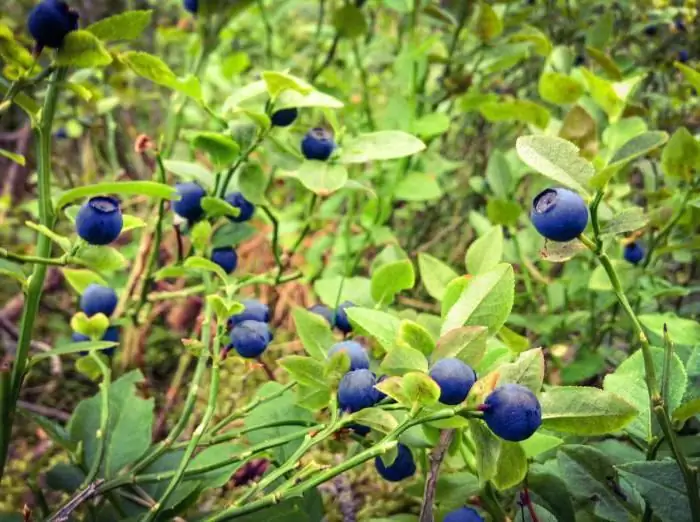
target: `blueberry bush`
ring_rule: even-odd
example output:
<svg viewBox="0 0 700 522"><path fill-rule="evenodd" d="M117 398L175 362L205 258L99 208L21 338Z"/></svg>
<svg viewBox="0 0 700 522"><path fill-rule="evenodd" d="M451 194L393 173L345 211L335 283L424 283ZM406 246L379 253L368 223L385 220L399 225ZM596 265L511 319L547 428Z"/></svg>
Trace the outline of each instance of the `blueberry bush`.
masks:
<svg viewBox="0 0 700 522"><path fill-rule="evenodd" d="M153 521L594 522L700 522L700 141L700 27L696 0L108 0L20 0L4 3L0 15L0 468L0 521Z"/></svg>

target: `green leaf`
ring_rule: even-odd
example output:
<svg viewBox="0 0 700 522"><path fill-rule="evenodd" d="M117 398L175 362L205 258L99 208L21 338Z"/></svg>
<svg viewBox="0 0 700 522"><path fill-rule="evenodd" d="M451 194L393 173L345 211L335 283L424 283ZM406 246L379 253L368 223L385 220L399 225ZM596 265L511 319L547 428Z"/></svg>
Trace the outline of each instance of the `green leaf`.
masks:
<svg viewBox="0 0 700 522"><path fill-rule="evenodd" d="M518 485L524 480L528 469L526 454L520 444L514 442L502 441L497 464L497 471L492 480L497 489L502 491Z"/></svg>
<svg viewBox="0 0 700 522"><path fill-rule="evenodd" d="M57 51L55 63L59 66L71 66L81 68L103 67L110 64L113 60L110 54L99 39L89 31L83 30L70 31L66 36L62 45Z"/></svg>
<svg viewBox="0 0 700 522"><path fill-rule="evenodd" d="M270 71L263 71L262 76L270 96L274 99L281 93L286 90L290 90L295 91L301 94L308 94L313 91L313 87L303 80L292 75L285 73Z"/></svg>
<svg viewBox="0 0 700 522"><path fill-rule="evenodd" d="M495 477L498 471L498 462L501 449L501 440L493 434L483 421L479 420L471 419L468 422L475 449L476 470L481 484L484 484Z"/></svg>
<svg viewBox="0 0 700 522"><path fill-rule="evenodd" d="M586 49L586 53L590 59L601 67L609 77L616 81L622 80L622 73L613 59L604 52L593 47L587 46Z"/></svg>
<svg viewBox="0 0 700 522"><path fill-rule="evenodd" d="M202 102L202 97L201 86L198 79L193 76L183 79L178 78L168 65L158 57L149 53L140 51L128 51L120 55L120 60L132 70L135 74L159 85L164 86L181 93L199 102Z"/></svg>
<svg viewBox="0 0 700 522"><path fill-rule="evenodd" d="M213 188L215 182L214 175L209 169L197 163L172 160L164 160L164 165L167 171L172 173L177 177L185 181L195 181L205 188Z"/></svg>
<svg viewBox="0 0 700 522"><path fill-rule="evenodd" d="M354 414L353 415L353 421L360 425L365 426L382 433L389 433L398 427L398 422L395 417L388 412L379 408L366 408Z"/></svg>
<svg viewBox="0 0 700 522"><path fill-rule="evenodd" d="M383 348L388 351L394 347L395 342L400 326L400 320L395 316L385 312L361 307L353 307L345 310L354 328L376 339Z"/></svg>
<svg viewBox="0 0 700 522"><path fill-rule="evenodd" d="M694 346L700 344L700 323L693 320L679 317L674 314L645 314L638 317L640 321L649 334L657 337L659 344L663 339L663 334L664 324L666 324L670 338L676 346Z"/></svg>
<svg viewBox="0 0 700 522"><path fill-rule="evenodd" d="M529 25L524 25L519 32L510 36L510 41L521 42L527 42L531 43L533 48L537 54L545 57L549 56L552 51L552 44L547 35L537 28Z"/></svg>
<svg viewBox="0 0 700 522"><path fill-rule="evenodd" d="M632 422L625 427L625 431L645 441L650 441L654 433L655 416L650 408L649 393L645 379L646 375L642 351L638 350L630 356L612 373L606 376L604 382L604 389L615 394L629 402L637 409L638 413ZM683 364L675 353L671 359L668 402L668 411L673 412L681 403L688 383L688 379ZM657 376L657 384L660 385L664 356L664 350L652 347L651 352Z"/></svg>
<svg viewBox="0 0 700 522"><path fill-rule="evenodd" d="M384 264L373 272L371 280L371 292L373 300L380 305L386 306L392 302L397 294L403 290L412 289L415 283L415 275L413 266L410 260L405 259L398 261Z"/></svg>
<svg viewBox="0 0 700 522"><path fill-rule="evenodd" d="M458 277L456 272L446 264L434 257L421 251L418 255L418 263L420 275L423 283L429 295L439 301L443 298L446 288L450 281Z"/></svg>
<svg viewBox="0 0 700 522"><path fill-rule="evenodd" d="M231 205L226 201L222 199L214 197L205 196L201 200L201 205L207 216L213 218L225 216L229 217L238 217L240 214L240 209Z"/></svg>
<svg viewBox="0 0 700 522"><path fill-rule="evenodd" d="M24 167L27 161L23 155L11 152L4 149L0 148L0 156L4 157Z"/></svg>
<svg viewBox="0 0 700 522"><path fill-rule="evenodd" d="M47 227L43 225L33 223L33 222L28 221L24 223L26 226L47 237L52 241L58 245L65 252L71 252L72 246L70 239L55 232Z"/></svg>
<svg viewBox="0 0 700 522"><path fill-rule="evenodd" d="M515 100L504 100L484 103L479 106L479 110L483 117L491 122L514 121L522 122L530 124L542 129L546 128L549 122L550 114L546 108L534 102L527 100L513 99Z"/></svg>
<svg viewBox="0 0 700 522"><path fill-rule="evenodd" d="M109 413L107 429L103 435L105 444L104 457L100 473L101 477L112 478L122 469L143 455L150 445L154 418L154 399L144 399L140 397L137 387L144 380L142 374L137 370L126 374L111 384L108 390L109 400ZM72 440L81 444L83 449L82 462L88 469L97 456L98 440L96 436L99 430L102 406L101 407L101 392L91 398L84 400L77 406L67 427Z"/></svg>
<svg viewBox="0 0 700 522"><path fill-rule="evenodd" d="M349 138L343 143L339 161L345 164L363 163L373 161L395 159L413 155L424 150L426 146L421 140L410 134L400 131L392 131L388 130L362 134Z"/></svg>
<svg viewBox="0 0 700 522"><path fill-rule="evenodd" d="M563 439L552 435L536 432L530 437L520 443L526 454L527 458L532 458L549 451L563 444Z"/></svg>
<svg viewBox="0 0 700 522"><path fill-rule="evenodd" d="M375 388L379 390L389 397L406 406L411 406L411 401L407 396L404 390L402 379L401 377L390 377L375 385Z"/></svg>
<svg viewBox="0 0 700 522"><path fill-rule="evenodd" d="M324 379L325 368L322 363L310 357L291 355L280 360L280 363L290 375L293 379L302 384L311 388L325 389L330 388Z"/></svg>
<svg viewBox="0 0 700 522"><path fill-rule="evenodd" d="M319 91L313 90L305 94L301 93L297 91L288 89L281 92L277 98L274 106L277 110L285 108L297 108L312 107L334 109L342 109L344 106L343 102L329 95Z"/></svg>
<svg viewBox="0 0 700 522"><path fill-rule="evenodd" d="M605 224L601 231L601 235L614 235L638 230L644 228L650 220L641 207L630 207L622 211Z"/></svg>
<svg viewBox="0 0 700 522"><path fill-rule="evenodd" d="M297 306L292 313L297 333L307 353L313 358L317 360L322 361L327 358L327 353L335 341L330 327L324 318L314 313Z"/></svg>
<svg viewBox="0 0 700 522"><path fill-rule="evenodd" d="M212 233L212 226L210 222L205 220L195 223L190 232L190 239L195 252L200 253L205 253L209 245Z"/></svg>
<svg viewBox="0 0 700 522"><path fill-rule="evenodd" d="M469 247L466 254L465 261L466 267L468 272L473 275L477 275L494 269L502 260L504 244L502 226L494 226L487 232L472 243Z"/></svg>
<svg viewBox="0 0 700 522"><path fill-rule="evenodd" d="M27 284L27 278L25 274L20 266L5 259L0 258L0 274L11 278L17 281L23 286Z"/></svg>
<svg viewBox="0 0 700 522"><path fill-rule="evenodd" d="M408 320L403 320L400 325L398 334L397 343L398 344L410 347L419 351L428 357L434 351L436 344L431 334L426 328L415 322Z"/></svg>
<svg viewBox="0 0 700 522"><path fill-rule="evenodd" d="M474 17L474 32L483 42L488 42L500 35L503 31L503 23L492 7L488 4L482 1L480 1Z"/></svg>
<svg viewBox="0 0 700 522"><path fill-rule="evenodd" d="M424 373L416 372L409 372L404 375L402 379L402 387L407 398L413 403L424 407L433 405L437 403L440 395L440 387L434 380Z"/></svg>
<svg viewBox="0 0 700 522"><path fill-rule="evenodd" d="M449 116L447 114L439 112L427 114L414 121L411 128L412 132L422 139L427 140L435 138L444 134L449 130L451 121Z"/></svg>
<svg viewBox="0 0 700 522"><path fill-rule="evenodd" d="M470 280L458 299L446 314L441 330L442 335L453 329L466 325L475 325L486 326L492 334L497 332L505 322L513 306L515 281L513 269L511 265L504 263L487 272L480 274Z"/></svg>
<svg viewBox="0 0 700 522"><path fill-rule="evenodd" d="M297 179L308 189L321 196L328 196L340 189L345 185L348 180L348 171L344 166L328 162L315 160L305 160L296 172L288 172L286 175Z"/></svg>
<svg viewBox="0 0 700 522"><path fill-rule="evenodd" d="M539 94L542 99L551 103L562 105L572 104L580 98L584 91L583 86L576 80L568 75L556 72L544 72L540 77L538 85L538 90Z"/></svg>
<svg viewBox="0 0 700 522"><path fill-rule="evenodd" d="M545 240L545 247L540 251L540 255L543 260L556 263L561 263L571 259L580 253L589 250L578 238L567 242L560 242Z"/></svg>
<svg viewBox="0 0 700 522"><path fill-rule="evenodd" d="M230 164L238 157L240 150L238 143L228 136L217 132L200 131L195 133L191 137L191 143L194 148L201 150L206 153L214 165L220 168L225 167Z"/></svg>
<svg viewBox="0 0 700 522"><path fill-rule="evenodd" d="M300 384L296 386L296 403L300 406L312 412L317 412L329 405L331 398L331 392L330 388L323 389L314 387L309 387Z"/></svg>
<svg viewBox="0 0 700 522"><path fill-rule="evenodd" d="M438 199L443 196L443 191L435 176L430 174L419 172L409 172L396 186L394 193L394 197L399 200L408 201L433 201Z"/></svg>
<svg viewBox="0 0 700 522"><path fill-rule="evenodd" d="M609 10L605 10L602 15L603 16L598 17L595 23L586 34L586 45L598 49L604 49L613 34L615 18L613 12Z"/></svg>
<svg viewBox="0 0 700 522"><path fill-rule="evenodd" d="M676 462L672 461L662 462L637 462L616 466L617 471L637 489L653 510L654 515L664 522L691 522L692 515L687 491L682 474Z"/></svg>
<svg viewBox="0 0 700 522"><path fill-rule="evenodd" d="M508 383L519 384L526 387L537 395L540 393L544 379L544 373L545 367L544 356L541 348L537 348L521 353L516 361L512 363L505 364L499 367L498 371L500 375L498 383L498 386Z"/></svg>
<svg viewBox="0 0 700 522"><path fill-rule="evenodd" d="M87 27L86 30L102 41L133 40L138 38L149 25L153 14L153 10L136 10L129 11L105 18Z"/></svg>
<svg viewBox="0 0 700 522"><path fill-rule="evenodd" d="M498 199L489 199L487 205L487 216L489 221L494 225L501 225L511 227L515 227L517 224L522 211L522 207L518 202Z"/></svg>
<svg viewBox="0 0 700 522"><path fill-rule="evenodd" d="M453 357L458 359L473 367L477 365L483 357L486 351L486 345L488 337L488 329L484 326L467 326L453 329L441 336L434 351L431 359L434 362L444 358Z"/></svg>
<svg viewBox="0 0 700 522"><path fill-rule="evenodd" d="M504 199L508 199L511 195L513 184L513 180L509 164L505 154L501 151L495 148L489 157L485 176L489 186L497 198Z"/></svg>
<svg viewBox="0 0 700 522"><path fill-rule="evenodd" d="M202 270L216 274L224 283L228 280L227 275L219 265L205 258L198 256L192 256L187 258L183 264L183 268L191 269Z"/></svg>
<svg viewBox="0 0 700 522"><path fill-rule="evenodd" d="M35 364L42 360L55 356L59 356L83 352L100 351L118 346L118 343L106 341L85 341L83 342L71 343L62 345L45 352L40 352L33 355L29 361L30 366Z"/></svg>
<svg viewBox="0 0 700 522"><path fill-rule="evenodd" d="M87 336L93 339L101 339L109 326L109 319L105 314L99 313L89 317L83 312L77 312L71 319L70 324L73 331Z"/></svg>
<svg viewBox="0 0 700 522"><path fill-rule="evenodd" d="M543 465L535 464L531 464L528 471L527 481L529 489L536 497L536 501L543 504L552 513L556 515L555 520L561 521L568 520L576 520L576 517L572 500L565 481L563 478L556 474L556 470L551 471ZM537 433L527 440L520 443L527 450L527 443L539 435ZM559 443L563 442L559 439Z"/></svg>
<svg viewBox="0 0 700 522"><path fill-rule="evenodd" d="M107 272L120 270L128 266L128 262L126 258L120 251L115 248L107 246L100 246L86 245L81 247L75 257L77 259L86 266L97 271L107 271Z"/></svg>
<svg viewBox="0 0 700 522"><path fill-rule="evenodd" d="M680 62L674 62L674 66L682 72L686 79L695 89L700 91L700 72L696 71L690 67Z"/></svg>
<svg viewBox="0 0 700 522"><path fill-rule="evenodd" d="M700 167L700 145L685 127L680 127L675 132L664 149L662 155L661 163L663 171L668 176L690 180L693 170Z"/></svg>
<svg viewBox="0 0 700 522"><path fill-rule="evenodd" d="M73 202L85 198L107 194L122 195L130 195L147 196L158 199L174 200L178 199L178 194L174 187L168 185L150 181L130 181L126 182L108 182L74 188L61 194L55 202L55 207L61 209Z"/></svg>
<svg viewBox="0 0 700 522"><path fill-rule="evenodd" d="M584 195L587 195L587 188L595 171L593 165L579 155L579 148L569 141L555 137L539 135L525 136L516 139L516 149L522 161L530 167L545 176Z"/></svg>
<svg viewBox="0 0 700 522"><path fill-rule="evenodd" d="M21 404L18 404L18 410L23 416L37 424L49 437L52 441L70 452L74 452L77 448L75 443L70 440L68 433L64 427L47 418L23 409L22 408Z"/></svg>
<svg viewBox="0 0 700 522"><path fill-rule="evenodd" d="M498 336L501 341L508 346L511 351L518 354L530 349L530 342L528 338L519 334L505 326L502 326L498 333Z"/></svg>
<svg viewBox="0 0 700 522"><path fill-rule="evenodd" d="M133 230L146 227L146 222L140 218L132 215L126 215L122 215L123 219L122 233Z"/></svg>
<svg viewBox="0 0 700 522"><path fill-rule="evenodd" d="M380 367L380 371L392 376L400 376L412 371L427 372L428 368L428 363L424 354L420 351L414 348L407 346L400 345L391 349L384 358Z"/></svg>
<svg viewBox="0 0 700 522"><path fill-rule="evenodd" d="M215 315L216 315L219 322L225 322L232 315L229 311L223 298L216 294L211 294L206 297L206 301L211 305Z"/></svg>
<svg viewBox="0 0 700 522"><path fill-rule="evenodd" d="M544 392L540 397L542 412L543 427L556 431L581 435L603 435L615 432L625 427L636 417L637 411L635 407L622 398L610 392L590 387L556 387Z"/></svg>
<svg viewBox="0 0 700 522"><path fill-rule="evenodd" d="M333 24L339 35L348 38L356 38L366 33L367 29L367 22L361 9L351 4L348 4L337 9L333 14Z"/></svg>
<svg viewBox="0 0 700 522"><path fill-rule="evenodd" d="M595 188L600 188L604 187L616 172L633 160L646 154L656 149L664 144L668 139L668 134L660 131L642 133L634 137L627 142L619 149L614 153L607 166L595 175L593 177L590 182L591 186Z"/></svg>
<svg viewBox="0 0 700 522"><path fill-rule="evenodd" d="M269 205L266 196L266 192L271 180L268 174L256 166L248 165L240 170L238 177L238 188L247 200L257 205Z"/></svg>

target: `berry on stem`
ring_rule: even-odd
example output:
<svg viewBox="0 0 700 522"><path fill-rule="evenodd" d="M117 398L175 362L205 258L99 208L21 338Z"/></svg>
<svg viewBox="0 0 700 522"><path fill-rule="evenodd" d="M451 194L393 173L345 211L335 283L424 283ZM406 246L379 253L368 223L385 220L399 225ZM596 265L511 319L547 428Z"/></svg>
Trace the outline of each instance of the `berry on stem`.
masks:
<svg viewBox="0 0 700 522"><path fill-rule="evenodd" d="M286 127L291 125L296 119L298 115L298 110L295 108L288 108L286 109L281 109L274 112L271 117L271 122L273 126L280 127Z"/></svg>
<svg viewBox="0 0 700 522"><path fill-rule="evenodd" d="M337 307L335 315L335 326L342 332L346 334L350 333L352 330L352 326L349 321L346 311L347 309L356 306L351 301L345 301Z"/></svg>
<svg viewBox="0 0 700 522"><path fill-rule="evenodd" d="M325 161L329 158L336 147L332 134L323 128L315 128L308 131L302 140L301 145L302 153L307 160L314 160Z"/></svg>
<svg viewBox="0 0 700 522"><path fill-rule="evenodd" d="M112 315L118 304L118 298L116 292L111 288L93 283L87 286L81 297L80 304L80 309L89 317L101 313L107 316Z"/></svg>
<svg viewBox="0 0 700 522"><path fill-rule="evenodd" d="M462 402L467 396L477 378L476 374L472 368L457 358L445 358L435 363L430 371L429 375L439 386L441 390L439 401L444 404L451 405L456 405Z"/></svg>
<svg viewBox="0 0 700 522"><path fill-rule="evenodd" d="M484 518L475 510L471 508L467 507L463 507L458 509L447 514L443 520L443 522L484 522Z"/></svg>
<svg viewBox="0 0 700 522"><path fill-rule="evenodd" d="M369 369L369 358L366 351L361 344L355 341L346 341L337 343L329 350L328 355L332 356L337 353L342 352L347 353L350 359L350 371L362 369Z"/></svg>
<svg viewBox="0 0 700 522"><path fill-rule="evenodd" d="M175 213L191 222L198 221L203 216L204 212L201 205L201 200L206 194L205 190L198 184L194 182L177 183L175 187L180 197L180 199L172 203L172 208Z"/></svg>
<svg viewBox="0 0 700 522"><path fill-rule="evenodd" d="M400 442L397 446L398 454L392 465L386 466L380 457L376 457L375 461L375 465L378 472L384 479L393 482L397 482L405 479L413 475L416 470L415 462L412 454L409 448Z"/></svg>
<svg viewBox="0 0 700 522"><path fill-rule="evenodd" d="M251 219L255 211L255 205L247 200L245 198L241 192L233 192L225 195L225 201L229 203L232 206L237 208L241 211L237 217L229 216L228 217L231 221L238 222L245 222Z"/></svg>
<svg viewBox="0 0 700 522"><path fill-rule="evenodd" d="M309 308L309 311L318 315L322 316L328 323L332 327L334 326L336 318L334 312L330 308L326 306L321 304L317 304Z"/></svg>
<svg viewBox="0 0 700 522"><path fill-rule="evenodd" d="M218 265L228 274L232 273L236 269L238 260L236 251L231 247L214 248L211 255L211 260Z"/></svg>
<svg viewBox="0 0 700 522"><path fill-rule="evenodd" d="M36 42L38 48L47 47L57 49L61 47L67 34L78 29L79 14L69 8L66 2L62 0L44 0L33 8L29 15L27 20L28 30Z"/></svg>
<svg viewBox="0 0 700 522"><path fill-rule="evenodd" d="M267 324L259 321L245 320L233 328L230 333L231 347L241 356L245 358L255 358L263 353L272 340L272 334Z"/></svg>
<svg viewBox="0 0 700 522"><path fill-rule="evenodd" d="M104 196L100 196L92 198L80 208L75 220L76 231L81 238L91 245L106 245L116 240L121 232L123 225L123 219L119 201L115 198Z"/></svg>
<svg viewBox="0 0 700 522"><path fill-rule="evenodd" d="M193 14L196 14L198 10L198 0L184 0L183 4L185 9L189 12Z"/></svg>
<svg viewBox="0 0 700 522"><path fill-rule="evenodd" d="M348 411L352 413L372 406L378 402L379 398L379 391L374 387L377 382L375 374L367 369L359 369L345 374L339 383L338 392L338 405L341 410Z"/></svg>
<svg viewBox="0 0 700 522"><path fill-rule="evenodd" d="M483 406L483 419L491 430L498 436L506 440L517 442L528 439L541 426L541 408L537 397L527 388L518 384L506 384L495 389L486 399Z"/></svg>
<svg viewBox="0 0 700 522"><path fill-rule="evenodd" d="M624 259L630 263L636 265L644 259L645 254L645 250L643 246L636 242L633 242L626 245L624 249Z"/></svg>
<svg viewBox="0 0 700 522"><path fill-rule="evenodd" d="M685 63L689 61L689 54L688 50L684 49L683 49L678 52L678 61L682 63Z"/></svg>
<svg viewBox="0 0 700 522"><path fill-rule="evenodd" d="M565 188L548 188L535 197L532 204L531 219L538 232L544 237L553 241L564 242L572 240L579 236L586 228L589 216L588 209L585 202L577 193Z"/></svg>
<svg viewBox="0 0 700 522"><path fill-rule="evenodd" d="M241 301L245 308L242 312L231 316L228 321L228 327L231 328L245 321L250 320L262 322L268 322L270 317L270 312L268 306L254 299L249 299Z"/></svg>

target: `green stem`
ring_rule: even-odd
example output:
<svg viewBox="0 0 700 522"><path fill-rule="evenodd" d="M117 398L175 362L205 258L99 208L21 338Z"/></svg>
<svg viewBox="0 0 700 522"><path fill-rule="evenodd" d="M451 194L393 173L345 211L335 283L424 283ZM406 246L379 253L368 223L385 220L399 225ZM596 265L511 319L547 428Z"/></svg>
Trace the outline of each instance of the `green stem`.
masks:
<svg viewBox="0 0 700 522"><path fill-rule="evenodd" d="M68 264L69 260L67 257L63 256L59 258L49 258L37 256L15 254L10 252L3 248L0 248L0 258L8 259L8 260L20 263L38 264L54 266L64 266Z"/></svg>
<svg viewBox="0 0 700 522"><path fill-rule="evenodd" d="M89 471L80 489L85 488L95 480L100 469L105 454L109 414L109 390L111 379L111 371L108 365L103 362L98 352L94 351L89 353L92 359L99 367L103 377L102 383L100 384L101 394L101 400L100 423L99 429L95 436L97 440L97 450Z"/></svg>
<svg viewBox="0 0 700 522"><path fill-rule="evenodd" d="M34 265L31 277L27 286L25 302L21 322L16 354L12 369L10 394L6 397L2 409L3 416L0 420L0 482L2 479L7 456L16 406L28 359L33 327L39 307L47 266L39 263ZM39 122L35 129L38 161L37 171L38 183L39 214L40 224L53 229L54 215L51 198L51 148L52 138L51 131L61 85L66 73L66 68L58 68L52 73ZM36 253L38 258L49 258L51 251L51 240L43 234L38 234Z"/></svg>
<svg viewBox="0 0 700 522"><path fill-rule="evenodd" d="M367 73L364 68L362 63L362 59L360 55L357 39L352 39L352 50L353 54L359 74L363 92L362 99L363 97L363 106L367 118L367 122L371 130L375 130L376 128L371 106L371 99L369 89L369 85Z"/></svg>

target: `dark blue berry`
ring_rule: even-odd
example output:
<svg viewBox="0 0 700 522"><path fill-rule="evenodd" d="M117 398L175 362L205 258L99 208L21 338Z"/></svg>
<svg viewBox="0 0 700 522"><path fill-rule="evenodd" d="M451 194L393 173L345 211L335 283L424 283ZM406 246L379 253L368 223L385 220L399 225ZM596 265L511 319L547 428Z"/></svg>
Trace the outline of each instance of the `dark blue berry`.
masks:
<svg viewBox="0 0 700 522"><path fill-rule="evenodd" d="M386 466L379 456L375 460L375 465L378 472L383 478L389 481L396 482L400 481L412 476L416 472L416 467L411 450L406 446L399 443L397 447L398 453L396 459L390 466Z"/></svg>
<svg viewBox="0 0 700 522"><path fill-rule="evenodd" d="M80 208L75 220L75 224L78 235L88 243L92 245L106 245L116 240L121 232L123 224L123 219L119 201L111 197L101 196L92 198Z"/></svg>
<svg viewBox="0 0 700 522"><path fill-rule="evenodd" d="M272 125L278 127L286 127L292 124L296 119L298 115L298 110L295 108L288 108L276 111L272 114L271 119Z"/></svg>
<svg viewBox="0 0 700 522"><path fill-rule="evenodd" d="M684 49L678 52L678 61L682 63L685 63L689 61L689 51Z"/></svg>
<svg viewBox="0 0 700 522"><path fill-rule="evenodd" d="M198 0L184 0L183 5L184 3L184 8L191 13L196 14L198 10Z"/></svg>
<svg viewBox="0 0 700 522"><path fill-rule="evenodd" d="M332 328L335 323L335 313L330 308L326 306L321 304L317 304L309 308L309 311L318 315L322 316L328 323Z"/></svg>
<svg viewBox="0 0 700 522"><path fill-rule="evenodd" d="M116 292L111 288L96 284L90 284L82 294L80 302L80 309L89 317L101 313L109 317L113 313L117 306L118 302L118 298Z"/></svg>
<svg viewBox="0 0 700 522"><path fill-rule="evenodd" d="M60 127L54 134L54 137L59 140L63 140L68 138L69 137L67 131L64 127Z"/></svg>
<svg viewBox="0 0 700 522"><path fill-rule="evenodd" d="M624 249L624 259L630 263L637 264L644 259L645 253L645 248L638 243L634 242L626 245Z"/></svg>
<svg viewBox="0 0 700 522"><path fill-rule="evenodd" d="M686 26L683 20L679 18L677 18L674 22L674 26L677 31L682 32L686 31Z"/></svg>
<svg viewBox="0 0 700 522"><path fill-rule="evenodd" d="M231 316L228 321L228 327L231 328L245 321L250 320L262 322L269 322L270 314L269 307L266 305L254 299L250 299L248 300L243 300L242 303L245 308L241 313Z"/></svg>
<svg viewBox="0 0 700 522"><path fill-rule="evenodd" d="M102 341L119 343L119 328L115 326L109 326L103 335ZM74 332L71 337L72 342L77 343L90 341L89 337L80 333ZM100 351L109 357L110 357L115 353L115 347ZM89 352L81 350L80 355L87 355Z"/></svg>
<svg viewBox="0 0 700 522"><path fill-rule="evenodd" d="M238 258L235 250L231 247L220 247L222 248L217 248L212 251L211 260L218 265L228 274L232 273L237 267Z"/></svg>
<svg viewBox="0 0 700 522"><path fill-rule="evenodd" d="M574 65L577 66L581 66L585 64L586 63L586 59L584 55L580 54L576 56L574 60Z"/></svg>
<svg viewBox="0 0 700 522"><path fill-rule="evenodd" d="M272 335L267 323L257 321L247 320L242 322L233 328L230 333L231 347L234 348L239 355L246 358L255 358L263 353L272 340Z"/></svg>
<svg viewBox="0 0 700 522"><path fill-rule="evenodd" d="M484 522L484 518L475 510L467 507L463 507L447 514L443 520L443 522Z"/></svg>
<svg viewBox="0 0 700 522"><path fill-rule="evenodd" d="M78 13L70 9L65 1L59 0L44 0L33 8L28 17L28 28L38 47L60 48L66 36L69 32L77 30L79 17Z"/></svg>
<svg viewBox="0 0 700 522"><path fill-rule="evenodd" d="M255 205L247 200L245 198L241 192L233 192L225 195L225 201L229 203L232 206L237 208L241 211L237 217L228 216L231 221L238 222L244 222L250 220L255 211Z"/></svg>
<svg viewBox="0 0 700 522"><path fill-rule="evenodd" d="M352 430L358 435L363 437L370 433L370 428L366 426L354 423L347 425L348 428Z"/></svg>
<svg viewBox="0 0 700 522"><path fill-rule="evenodd" d="M441 391L439 401L444 404L451 405L456 405L462 402L467 396L470 390L476 381L476 374L472 368L457 358L446 358L438 361L431 369L429 375L439 386Z"/></svg>
<svg viewBox="0 0 700 522"><path fill-rule="evenodd" d="M545 190L534 198L531 213L531 219L538 232L547 239L559 242L564 242L572 240L579 236L587 227L589 212L584 200L576 193L566 188L551 188Z"/></svg>
<svg viewBox="0 0 700 522"><path fill-rule="evenodd" d="M537 397L526 387L516 384L507 384L495 389L485 400L483 412L483 419L492 431L498 436L506 440L517 442L527 439L534 434L541 424L541 408Z"/></svg>
<svg viewBox="0 0 700 522"><path fill-rule="evenodd" d="M329 158L336 147L333 137L329 132L321 128L314 128L307 132L302 140L301 145L302 153L306 159L325 161Z"/></svg>
<svg viewBox="0 0 700 522"><path fill-rule="evenodd" d="M340 381L338 389L338 404L340 409L351 412L355 412L372 406L378 402L379 398L379 391L374 387L377 383L375 375L367 369L361 369L346 373Z"/></svg>
<svg viewBox="0 0 700 522"><path fill-rule="evenodd" d="M337 307L335 317L335 326L342 332L346 334L350 333L352 330L352 326L349 321L346 311L347 309L355 306L351 301L345 301Z"/></svg>
<svg viewBox="0 0 700 522"><path fill-rule="evenodd" d="M175 187L180 199L173 202L172 207L175 213L191 222L201 219L204 213L201 203L202 198L206 195L205 190L198 184L194 182L188 182L184 183L178 183Z"/></svg>
<svg viewBox="0 0 700 522"><path fill-rule="evenodd" d="M345 341L336 344L329 350L328 355L332 356L337 353L342 352L347 353L350 359L350 371L362 369L369 369L369 358L366 351L361 344L355 341Z"/></svg>
<svg viewBox="0 0 700 522"><path fill-rule="evenodd" d="M658 30L657 26L653 25L647 25L644 29L644 33L648 36L653 36L657 34Z"/></svg>

